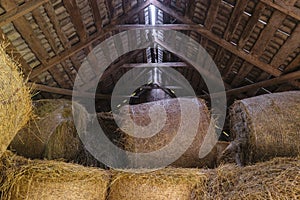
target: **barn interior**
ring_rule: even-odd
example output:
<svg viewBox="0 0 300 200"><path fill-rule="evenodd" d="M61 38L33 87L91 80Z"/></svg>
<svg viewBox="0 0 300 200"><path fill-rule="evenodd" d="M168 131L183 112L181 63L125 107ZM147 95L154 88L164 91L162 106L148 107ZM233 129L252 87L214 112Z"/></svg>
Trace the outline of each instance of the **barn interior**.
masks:
<svg viewBox="0 0 300 200"><path fill-rule="evenodd" d="M6 54L1 60L0 65L16 68L23 82L12 81L17 75L8 75L5 67L0 68L3 79L0 83L2 119L9 116L11 121L20 125L1 130L0 143L0 199L141 199L277 199L300 199L300 179L299 174L300 133L300 0L94 0L0 0L0 17L1 53ZM180 107L175 99L195 96L200 102L197 108L189 107L188 121L193 121L192 111L199 109L200 116L199 127L195 141L182 157L165 169L148 173L119 172L112 163L108 164L83 145L85 139L77 135L75 125L95 111L95 115L106 135L113 144L128 151L145 153L158 149L171 142L178 127ZM131 119L144 127L149 124L149 108L164 101L166 116L175 118L168 121L161 132L162 139L153 137L148 141L144 138L135 140L126 136L126 128L132 132L132 126L121 120L123 128L119 126L114 112L123 113L129 107ZM209 125L221 118L221 123L216 122L217 137L202 160L198 160L201 142L208 141L202 133L210 130ZM77 117L71 115L73 107L81 108L87 100L93 103ZM263 183L258 183L251 179L260 170L263 175L259 176ZM30 99L34 111L24 111ZM29 123L18 120L28 114ZM267 168L273 169L274 174L268 178ZM82 173L78 179L74 178L74 172ZM226 99L213 100L218 94ZM39 183L52 189L46 191ZM29 96L23 93L28 87ZM20 114L10 114L9 109ZM55 182L51 187L49 181ZM275 184L278 190L272 189Z"/></svg>

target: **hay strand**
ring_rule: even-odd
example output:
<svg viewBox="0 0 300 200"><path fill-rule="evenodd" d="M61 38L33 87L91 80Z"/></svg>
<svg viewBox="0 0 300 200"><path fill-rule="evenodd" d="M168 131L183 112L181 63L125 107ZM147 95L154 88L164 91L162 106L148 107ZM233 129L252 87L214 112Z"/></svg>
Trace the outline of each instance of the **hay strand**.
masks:
<svg viewBox="0 0 300 200"><path fill-rule="evenodd" d="M61 162L51 161L28 160L18 156L11 156L9 155L2 159L2 163L6 163L6 170L0 189L2 193L1 199L10 200L24 200L22 199L38 200L42 199L47 200L65 199L72 200L88 200L101 199L105 200L107 195L107 190L110 179L110 175L108 171L94 168L88 168L78 165Z"/></svg>
<svg viewBox="0 0 300 200"><path fill-rule="evenodd" d="M26 82L20 71L20 65L14 60L6 54L5 50L6 46L4 43L0 43L0 102L0 121L1 119L0 127L0 157L13 138L22 127L27 123L30 118L32 109L30 89L26 86Z"/></svg>

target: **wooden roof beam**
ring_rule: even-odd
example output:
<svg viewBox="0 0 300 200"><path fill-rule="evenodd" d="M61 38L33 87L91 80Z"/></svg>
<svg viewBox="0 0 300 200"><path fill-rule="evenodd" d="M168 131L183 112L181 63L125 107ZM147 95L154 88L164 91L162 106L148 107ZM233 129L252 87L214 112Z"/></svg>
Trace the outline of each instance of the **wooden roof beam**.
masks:
<svg viewBox="0 0 300 200"><path fill-rule="evenodd" d="M227 25L227 27L224 33L224 39L230 41L232 38L234 33L237 28L242 17L245 9L247 6L248 0L238 0L234 8L229 21Z"/></svg>
<svg viewBox="0 0 300 200"><path fill-rule="evenodd" d="M51 68L62 61L74 55L83 49L87 47L96 41L104 39L106 34L113 30L115 30L115 24L125 21L129 19L134 15L138 13L145 8L150 5L149 1L145 1L145 2L134 9L130 12L126 14L119 19L115 19L111 24L102 29L102 31L89 37L85 42L81 42L75 45L56 56L52 58L48 61L47 65L42 65L38 67L35 68L32 72L30 78L33 78L37 76L41 73Z"/></svg>
<svg viewBox="0 0 300 200"><path fill-rule="evenodd" d="M207 29L210 30L211 30L213 23L215 20L217 16L218 11L220 3L221 3L221 0L211 0L210 6L208 10L204 24Z"/></svg>
<svg viewBox="0 0 300 200"><path fill-rule="evenodd" d="M242 50L238 49L238 48L227 41L213 34L208 30L202 26L193 24L189 19L184 18L185 23L186 22L190 24L173 24L157 25L153 26L149 25L124 25L116 26L115 28L122 30L126 29L137 28L142 28L140 29L149 28L156 28L166 30L191 30L197 32L201 35L212 41L228 51L234 54L250 63L255 66L275 76L279 76L282 72L279 70L274 68L270 65L261 61L257 58L250 54L249 54ZM165 8L161 9L165 11ZM175 17L181 17L179 16L175 15L177 16ZM183 19L179 19L179 20L183 20Z"/></svg>
<svg viewBox="0 0 300 200"><path fill-rule="evenodd" d="M275 0L275 2L268 0L259 0L263 3L277 10L286 15L288 15L298 20L300 20L300 9L297 8L292 5L294 4L287 4L282 1L278 0ZM289 2L292 3L294 2Z"/></svg>
<svg viewBox="0 0 300 200"><path fill-rule="evenodd" d="M157 67L162 68L166 67L179 68L183 68L190 67L190 66L183 62L166 62L162 63L137 63L125 64L120 67L123 68L150 68Z"/></svg>
<svg viewBox="0 0 300 200"><path fill-rule="evenodd" d="M261 16L263 12L266 7L266 5L260 2L259 1L255 8L255 10L249 21L248 21L246 26L242 34L238 43L239 48L243 48L246 43L250 37L250 36L252 33L257 24L259 19Z"/></svg>
<svg viewBox="0 0 300 200"><path fill-rule="evenodd" d="M260 56L263 52L273 37L275 33L281 25L286 16L286 15L278 11L275 11L271 17L271 18L266 26L262 31L259 36L251 51L256 56Z"/></svg>
<svg viewBox="0 0 300 200"><path fill-rule="evenodd" d="M294 70L298 67L300 67L300 54L298 54L296 58L286 67L285 72L290 72Z"/></svg>
<svg viewBox="0 0 300 200"><path fill-rule="evenodd" d="M100 94L96 94L96 95L91 93L85 92L77 92L69 89L65 89L61 88L48 86L40 84L36 84L30 83L29 85L33 87L36 90L52 93L64 95L69 96L85 97L88 98L105 99L109 100L111 97L111 95Z"/></svg>
<svg viewBox="0 0 300 200"><path fill-rule="evenodd" d="M23 5L15 7L12 9L11 9L4 14L0 16L0 26L2 26L11 22L21 17L35 9L46 3L50 1L51 0L30 0L32 1L25 2ZM4 8L4 6L6 3L5 1L1 1L1 4Z"/></svg>
<svg viewBox="0 0 300 200"><path fill-rule="evenodd" d="M277 53L274 57L271 62L271 65L277 67L275 68L279 68L281 64L283 64L288 55L289 55L295 51L299 46L300 48L300 26L299 23L292 33L293 34L289 36L285 43L281 47Z"/></svg>
<svg viewBox="0 0 300 200"><path fill-rule="evenodd" d="M253 68L253 65L249 64L248 62L244 62L240 68L238 72L235 77L231 83L232 88L233 87L235 87L239 86L239 85L245 78L248 74Z"/></svg>
<svg viewBox="0 0 300 200"><path fill-rule="evenodd" d="M98 32L100 32L102 29L102 19L100 13L99 7L96 0L89 0L89 2L91 6L93 15L95 22L96 27Z"/></svg>
<svg viewBox="0 0 300 200"><path fill-rule="evenodd" d="M300 71L296 71L298 72L294 72L271 79L255 83L241 87L232 89L226 91L226 95L229 96L235 95L238 94L249 91L249 90L258 89L258 88L271 86L288 82L295 80L300 79ZM202 95L203 98L209 96L207 95ZM216 96L219 94L217 93L213 94L210 94Z"/></svg>
<svg viewBox="0 0 300 200"><path fill-rule="evenodd" d="M77 33L79 35L80 41L86 41L87 37L88 37L86 29L82 19L80 11L77 5L76 0L63 0L63 2L70 16L72 23L73 23Z"/></svg>

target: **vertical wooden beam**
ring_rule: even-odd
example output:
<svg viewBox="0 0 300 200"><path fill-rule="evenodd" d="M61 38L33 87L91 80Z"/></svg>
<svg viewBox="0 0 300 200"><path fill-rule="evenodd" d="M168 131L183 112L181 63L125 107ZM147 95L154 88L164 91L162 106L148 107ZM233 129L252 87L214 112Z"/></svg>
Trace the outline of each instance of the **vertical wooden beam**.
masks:
<svg viewBox="0 0 300 200"><path fill-rule="evenodd" d="M224 39L227 40L231 40L235 31L238 26L241 19L244 13L244 11L247 6L248 0L237 0L236 4L231 15L229 22L226 29L224 33Z"/></svg>
<svg viewBox="0 0 300 200"><path fill-rule="evenodd" d="M261 16L263 12L266 7L266 5L260 2L258 2L255 8L255 10L249 21L248 21L246 26L242 34L238 43L238 47L242 49L248 40L254 29L257 24L259 19Z"/></svg>
<svg viewBox="0 0 300 200"><path fill-rule="evenodd" d="M87 34L85 27L83 23L80 11L77 5L76 0L63 0L63 2L70 16L72 23L73 23L77 33L79 35L80 41L85 41L87 38L88 37Z"/></svg>
<svg viewBox="0 0 300 200"><path fill-rule="evenodd" d="M109 12L110 21L112 21L114 17L114 9L112 3L114 1L110 0L105 0L107 6L108 14Z"/></svg>

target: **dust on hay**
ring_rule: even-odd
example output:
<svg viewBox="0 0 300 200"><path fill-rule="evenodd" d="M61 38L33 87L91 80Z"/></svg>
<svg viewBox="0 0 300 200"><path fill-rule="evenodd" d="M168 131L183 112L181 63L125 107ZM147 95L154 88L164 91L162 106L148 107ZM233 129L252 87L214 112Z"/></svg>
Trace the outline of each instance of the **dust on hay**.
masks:
<svg viewBox="0 0 300 200"><path fill-rule="evenodd" d="M86 165L101 166L85 149L76 130L72 113L72 102L68 100L57 100L39 100L34 102L34 110L35 118L30 121L27 126L22 129L13 140L10 145L10 149L14 151L18 154L28 158L37 159L35 158L44 159L42 158L51 159L63 159L66 161L71 161ZM78 120L82 119L82 121L75 123L79 124L80 128L84 129L86 125L84 121L88 116L87 111L80 105L74 102L73 106L77 106L79 113L76 113L79 115Z"/></svg>
<svg viewBox="0 0 300 200"><path fill-rule="evenodd" d="M20 65L12 58L7 55L5 51L6 46L5 43L0 43L0 117L1 121L0 126L0 157L13 138L22 127L27 123L30 118L32 109L30 89L26 85L26 81L22 75L22 73L20 70Z"/></svg>
<svg viewBox="0 0 300 200"><path fill-rule="evenodd" d="M274 157L287 156L297 156L300 152L300 91L292 91L288 92L278 93L264 95L242 100L235 102L230 111L231 125L230 125L234 140L225 152L225 154L231 154L231 156L236 156L235 152L237 152L237 156L241 164L246 164L260 161L264 161Z"/></svg>
<svg viewBox="0 0 300 200"><path fill-rule="evenodd" d="M260 200L270 199L271 200L294 199L300 199L300 157L296 158L275 158L270 161L258 163L255 165L243 167L239 167L231 164L223 165L216 169L215 173L211 178L208 186L210 195L209 199L226 200L237 200L241 199L246 200L251 200L255 199Z"/></svg>
<svg viewBox="0 0 300 200"><path fill-rule="evenodd" d="M38 200L42 199L47 200L65 199L72 200L95 200L93 199L105 200L107 195L107 191L110 180L110 175L109 171L93 168L88 168L78 165L61 162L53 161L28 160L19 156L15 156L11 153L9 153L1 159L0 170L5 172L1 175L2 179L0 186L0 191L2 194L1 199L10 200L24 200L22 199Z"/></svg>
<svg viewBox="0 0 300 200"><path fill-rule="evenodd" d="M124 145L124 149L130 152L139 153L149 153L161 149L169 144L178 133L179 128L181 121L190 120L190 116L181 116L182 114L179 102L177 99L169 99L141 104L122 107L118 116L122 119L132 119L133 122L141 127L146 126L151 122L151 118L149 116L149 111L152 106L161 105L165 108L166 114L166 121L161 130L153 136L148 138L143 138L133 137L133 123L128 120L120 120L120 127L125 133L121 143ZM196 137L190 146L180 158L170 165L176 167L202 167L211 164L206 162L211 160L209 159L199 159L199 150L207 133L211 136L215 138L211 140L217 140L215 130L209 130L210 118L210 113L204 101L198 98L197 108L198 107L200 116L198 124L194 123L198 126ZM140 162L135 160L129 162L135 162L128 165L132 166L137 166L143 168L147 168L147 165L154 159L159 162L163 159L160 155L153 154L153 157L149 156L149 160L145 160ZM183 104L188 106L191 102L184 98L182 99ZM124 117L128 115L131 117ZM187 132L190 130L183 130ZM131 135L127 134L131 132ZM186 141L181 141L182 143Z"/></svg>
<svg viewBox="0 0 300 200"><path fill-rule="evenodd" d="M167 168L161 170L145 173L114 172L111 185L108 200L121 200L126 199L143 200L147 199L156 200L176 200L178 199L183 200L196 199L199 197L207 198L206 185L208 181L207 174L201 172L197 169L171 168Z"/></svg>

